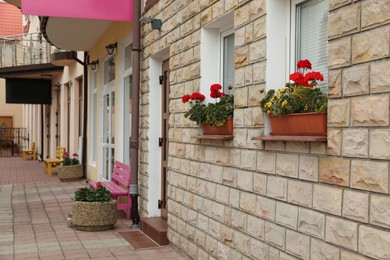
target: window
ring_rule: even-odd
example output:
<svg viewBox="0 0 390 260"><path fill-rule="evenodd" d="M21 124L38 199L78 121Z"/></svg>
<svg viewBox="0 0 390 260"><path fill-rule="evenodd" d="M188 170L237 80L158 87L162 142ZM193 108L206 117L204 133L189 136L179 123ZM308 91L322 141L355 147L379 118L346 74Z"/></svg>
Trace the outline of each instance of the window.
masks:
<svg viewBox="0 0 390 260"><path fill-rule="evenodd" d="M313 66L313 70L321 72L324 76L324 82L319 82L318 86L324 91L327 92L327 77L328 71L327 62L328 64L327 55L328 55L327 48L328 37L327 36L328 8L328 0L309 0L295 5L295 55L294 65L298 60L305 59L309 59Z"/></svg>
<svg viewBox="0 0 390 260"><path fill-rule="evenodd" d="M97 137L97 127L96 123L97 117L97 73L94 71L90 70L90 86L92 87L91 96L91 105L90 110L91 108L91 115L90 119L91 125L91 141L88 142L91 144L91 159L90 157L91 162L96 162L96 153L97 147L96 149Z"/></svg>
<svg viewBox="0 0 390 260"><path fill-rule="evenodd" d="M228 89L229 85L234 86L234 74L235 70L234 53L234 34L231 30L226 31L228 32L221 33L221 41L222 45L221 50L222 63L220 67L222 68L221 72L222 74L222 78L221 82L222 82L224 88L224 92L228 92Z"/></svg>
<svg viewBox="0 0 390 260"><path fill-rule="evenodd" d="M201 44L200 48L201 58L201 81L200 92L206 96L206 103L211 101L209 94L211 85L217 83L222 84L226 93L230 84L234 87L234 74L235 70L234 51L235 46L234 39L234 13L231 12L207 25L201 29Z"/></svg>

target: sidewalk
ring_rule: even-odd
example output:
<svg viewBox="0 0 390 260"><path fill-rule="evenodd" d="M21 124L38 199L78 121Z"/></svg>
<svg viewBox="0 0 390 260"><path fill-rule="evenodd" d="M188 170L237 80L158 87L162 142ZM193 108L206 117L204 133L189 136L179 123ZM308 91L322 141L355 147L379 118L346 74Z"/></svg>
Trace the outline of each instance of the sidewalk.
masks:
<svg viewBox="0 0 390 260"><path fill-rule="evenodd" d="M66 218L71 211L72 205L71 197L76 189L85 185L83 181L77 182L60 182L55 174L50 177L43 173L42 163L35 161L24 161L19 157L0 157L0 260L13 259L51 259L130 259L134 260L153 259L185 259L176 253L168 246L136 250L118 233L130 230L131 221L124 218L119 218L114 230L98 232L91 232L77 231L67 227Z"/></svg>

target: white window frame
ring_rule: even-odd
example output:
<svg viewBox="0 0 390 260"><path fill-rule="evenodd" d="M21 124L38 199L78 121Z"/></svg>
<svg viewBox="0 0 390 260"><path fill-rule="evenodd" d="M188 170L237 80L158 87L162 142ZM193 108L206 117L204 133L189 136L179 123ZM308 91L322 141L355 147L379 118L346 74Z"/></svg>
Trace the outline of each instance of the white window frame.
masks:
<svg viewBox="0 0 390 260"><path fill-rule="evenodd" d="M219 82L221 85L223 84L224 76L224 38L231 35L234 37L234 28L232 27L229 28L224 30L220 32L220 36L219 38L220 44L219 42L220 47L219 54L220 52L220 57L219 70L220 78ZM223 86L223 91L227 93L228 91L228 86ZM233 88L234 90L234 81L232 86Z"/></svg>
<svg viewBox="0 0 390 260"><path fill-rule="evenodd" d="M89 164L96 166L97 146L97 140L98 129L96 125L97 121L98 109L97 76L97 70L93 71L92 69L89 69L89 83L91 91L90 98L90 114L93 115L89 117L90 119L89 126L90 124L90 136L92 137L90 141L89 140L90 146L89 144L90 149L89 158Z"/></svg>
<svg viewBox="0 0 390 260"><path fill-rule="evenodd" d="M199 91L206 96L205 104L212 101L209 95L210 93L210 86L216 83L223 84L223 65L222 67L223 59L223 54L222 56L223 49L222 47L223 43L222 39L222 35L228 35L230 31L230 33L234 33L234 13L232 12L227 14L213 22L207 25L201 29L201 44L200 48L201 60L201 74L200 87Z"/></svg>

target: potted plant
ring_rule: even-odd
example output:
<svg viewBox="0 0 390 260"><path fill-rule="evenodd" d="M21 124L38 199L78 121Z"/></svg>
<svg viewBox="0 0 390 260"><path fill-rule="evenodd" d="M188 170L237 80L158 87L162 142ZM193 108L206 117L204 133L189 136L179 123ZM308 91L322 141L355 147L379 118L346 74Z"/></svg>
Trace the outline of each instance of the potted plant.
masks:
<svg viewBox="0 0 390 260"><path fill-rule="evenodd" d="M313 68L309 60L300 60L297 64L298 69L303 70L290 74L290 79L293 83L287 82L285 87L276 91L273 89L269 90L265 96L260 102L260 106L263 112L267 113L270 119L272 131L270 135L326 135L327 125L327 95L322 93L321 89L317 87L317 81L323 81L323 75L319 72L312 71L306 72Z"/></svg>
<svg viewBox="0 0 390 260"><path fill-rule="evenodd" d="M73 157L72 159L66 151L64 155L62 163L58 168L58 176L61 181L70 181L79 180L83 178L83 173L82 166L78 158L78 154L77 153L73 153Z"/></svg>
<svg viewBox="0 0 390 260"><path fill-rule="evenodd" d="M112 229L117 220L116 207L116 201L111 199L111 194L100 182L96 182L96 189L88 187L81 188L76 191L73 199L72 220L73 227L78 230L87 231L100 231Z"/></svg>
<svg viewBox="0 0 390 260"><path fill-rule="evenodd" d="M195 92L190 95L188 93L182 97L182 103L190 103L190 109L183 115L198 124L202 125L204 134L213 134L232 135L233 131L233 125L234 101L234 96L229 93L228 94L221 91L222 87L220 84L212 84L210 88L210 97L214 99L215 103L211 102L206 105L202 102L205 100L205 96L199 92ZM229 92L233 87L229 86Z"/></svg>

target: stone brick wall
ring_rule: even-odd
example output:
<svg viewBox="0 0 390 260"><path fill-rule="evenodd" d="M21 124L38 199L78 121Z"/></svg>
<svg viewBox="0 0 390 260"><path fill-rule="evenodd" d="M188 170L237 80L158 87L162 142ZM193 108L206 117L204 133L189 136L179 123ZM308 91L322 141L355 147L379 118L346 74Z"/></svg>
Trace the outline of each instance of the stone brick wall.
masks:
<svg viewBox="0 0 390 260"><path fill-rule="evenodd" d="M168 218L170 243L193 259L364 259L369 258L390 259L390 207L389 184L390 134L389 119L390 89L390 0L329 0L329 84L328 143L252 141L251 137L262 135L264 122L258 103L261 97L258 91L265 88L266 52L266 0L161 0L145 14L163 19L162 32L154 31L147 24L143 29L142 96L142 139L140 176L141 192L140 203L142 215L147 215L145 204L147 200L148 167L147 162L148 152L146 148L149 86L148 59L159 50L169 47L170 59L170 80L169 187ZM190 137L199 133L199 128L183 116L185 108L181 102L181 95L199 90L200 68L200 28L231 11L235 13L235 90L234 139L230 141L200 141Z"/></svg>

